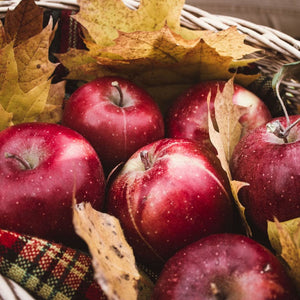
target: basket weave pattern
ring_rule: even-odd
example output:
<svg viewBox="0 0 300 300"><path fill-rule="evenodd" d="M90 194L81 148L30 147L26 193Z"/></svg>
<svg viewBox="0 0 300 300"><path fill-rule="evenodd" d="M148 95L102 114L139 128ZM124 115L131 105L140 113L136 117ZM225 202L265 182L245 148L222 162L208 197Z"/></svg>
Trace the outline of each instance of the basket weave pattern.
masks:
<svg viewBox="0 0 300 300"><path fill-rule="evenodd" d="M257 65L264 76L272 78L277 71L285 64L294 62L300 60L300 41L290 36L272 28L260 25L241 19L228 16L213 15L199 8L185 4L182 11L181 18L181 25L191 29L201 29L205 30L218 31L226 29L231 26L235 26L242 33L246 35L245 41L252 46L264 50L255 53L250 57L255 58L259 58ZM79 10L79 6L77 0L37 0L36 4L48 10L69 10L75 12ZM286 82L282 82L283 93L288 101L292 104L300 105L300 82L293 79ZM7 10L13 10L21 0L2 0L0 3L0 17L4 17ZM139 0L123 0L126 6L132 9L137 9L139 5Z"/></svg>

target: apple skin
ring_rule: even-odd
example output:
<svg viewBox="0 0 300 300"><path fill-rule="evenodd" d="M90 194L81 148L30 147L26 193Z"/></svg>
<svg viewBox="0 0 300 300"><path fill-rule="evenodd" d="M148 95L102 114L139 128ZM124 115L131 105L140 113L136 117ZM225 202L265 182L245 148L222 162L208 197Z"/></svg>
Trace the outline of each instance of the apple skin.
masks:
<svg viewBox="0 0 300 300"><path fill-rule="evenodd" d="M218 87L222 92L227 81L216 80L211 81L204 81L197 84L179 96L169 109L166 118L166 133L167 137L180 138L189 138L210 146L208 127L208 117L207 98L210 91L211 93L210 107L213 118L214 116L214 102L218 89ZM272 117L269 110L262 100L253 93L238 84L234 84L233 103L246 108L245 114L242 115L239 121L243 126L243 135L249 131L269 121Z"/></svg>
<svg viewBox="0 0 300 300"><path fill-rule="evenodd" d="M110 172L113 168L121 162L125 162L133 153L141 147L147 144L164 137L164 120L158 106L148 93L130 81L119 77L102 77L87 83L76 90L70 97L65 106L62 120L62 124L71 128L79 132L92 144L99 156L106 174ZM118 83L123 95L123 105L119 106L120 95L116 87L112 85L113 81Z"/></svg>
<svg viewBox="0 0 300 300"><path fill-rule="evenodd" d="M119 219L129 243L132 247L138 260L155 269L159 269L165 261L179 249L188 244L202 237L213 233L231 231L233 226L233 204L228 183L216 157L204 147L200 147L196 142L186 139L162 139L143 147L133 154L123 167L108 189L107 204L107 211ZM146 169L139 153L148 153L150 166Z"/></svg>
<svg viewBox="0 0 300 300"><path fill-rule="evenodd" d="M211 235L189 245L179 251L167 261L156 283L152 297L153 300L159 300L166 299L171 300L192 299L211 300L215 299L250 300L266 300L270 299L285 300L294 300L298 299L295 288L282 265L276 257L266 248L257 242L243 235L222 233Z"/></svg>
<svg viewBox="0 0 300 300"><path fill-rule="evenodd" d="M289 137L289 143L284 143L283 140L277 137L272 133L267 131L266 125L262 125L242 138L235 148L232 155L230 166L233 178L237 180L249 183L249 185L242 188L239 193L239 197L245 208L247 218L258 236L265 237L267 230L267 220L274 221L274 215L280 221L284 221L295 218L300 216L300 165L298 159L300 155L300 124L298 123L291 131ZM286 117L280 117L272 120L280 120L283 126L286 126ZM295 115L290 117L291 122L297 120L300 116Z"/></svg>
<svg viewBox="0 0 300 300"><path fill-rule="evenodd" d="M94 149L80 134L66 127L57 124L37 123L25 123L12 126L0 132L0 228L69 244L77 239L73 228L72 217L72 204L73 194L75 195L77 202L85 201L91 203L94 208L99 210L103 207L105 194L105 178L100 161ZM7 154L17 155L32 165L32 169L25 169L21 163L15 158L8 158Z"/></svg>

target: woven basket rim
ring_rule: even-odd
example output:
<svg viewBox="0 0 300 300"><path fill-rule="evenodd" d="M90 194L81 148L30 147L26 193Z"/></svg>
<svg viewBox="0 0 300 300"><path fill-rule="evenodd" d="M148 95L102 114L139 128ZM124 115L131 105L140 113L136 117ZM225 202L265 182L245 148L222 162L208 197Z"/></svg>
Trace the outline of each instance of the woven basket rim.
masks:
<svg viewBox="0 0 300 300"><path fill-rule="evenodd" d="M202 9L188 4L184 4L181 16L181 24L192 29L201 29L215 31L223 30L231 26L236 26L238 30L246 35L246 40L258 47L262 47L267 50L276 51L300 60L300 41L287 34L267 26L257 24L240 18L229 16L212 14ZM79 4L77 0L36 0L35 3L39 6L47 9L60 10L64 9L78 11L79 9ZM15 8L21 0L4 0L0 2L0 14L3 18L6 12ZM140 2L139 0L122 0L126 6L133 9L137 8Z"/></svg>

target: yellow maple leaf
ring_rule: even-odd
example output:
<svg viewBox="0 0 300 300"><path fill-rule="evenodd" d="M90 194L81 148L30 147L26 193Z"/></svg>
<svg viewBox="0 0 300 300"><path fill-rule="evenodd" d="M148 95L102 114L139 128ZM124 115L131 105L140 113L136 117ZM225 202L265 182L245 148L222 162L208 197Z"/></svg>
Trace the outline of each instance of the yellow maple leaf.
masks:
<svg viewBox="0 0 300 300"><path fill-rule="evenodd" d="M0 103L5 112L12 114L12 123L16 124L30 121L34 121L43 110L47 99L51 83L50 80L45 81L26 92L23 91L20 86L18 80L18 70L14 52L13 44L12 42L3 49L2 54L5 53L5 56L0 56L1 60L5 58L6 67L1 69L5 75L0 90ZM0 129L2 131L5 127Z"/></svg>
<svg viewBox="0 0 300 300"><path fill-rule="evenodd" d="M175 33L166 25L159 30L152 33L141 31L131 33L119 32L119 37L115 40L115 44L109 47L103 48L93 43L88 43L90 51L73 49L69 53L63 54L58 56L62 64L66 66L70 72L67 78L78 80L91 80L101 76L119 75L133 81L148 91L152 96L160 105L161 110L164 112L172 101L181 93L193 84L201 80L220 79L229 79L233 74L228 70L239 67L236 61L230 56L222 56L202 39L187 40ZM237 34L238 42L240 38L235 28L231 28L221 34L220 39L226 42L226 36L229 46L233 43L235 35L233 33ZM239 73L236 77L237 82L243 84L247 84L255 79L257 76L245 76ZM245 65L253 61L243 60L239 63ZM237 56L241 55L242 50L239 51ZM213 33L206 33L206 37Z"/></svg>
<svg viewBox="0 0 300 300"><path fill-rule="evenodd" d="M57 83L50 85L50 89L49 91L47 100L44 107L43 111L37 116L36 121L42 122L46 122L57 123L62 119L62 108L65 95L65 88L66 82L62 81Z"/></svg>
<svg viewBox="0 0 300 300"><path fill-rule="evenodd" d="M26 92L43 82L48 81L55 69L57 65L49 61L47 53L48 53L52 39L53 29L52 19L50 19L49 23L39 34L32 37L24 41L20 44L18 46L14 47L15 59L17 63L18 71L18 82L22 90ZM55 27L54 31L57 29Z"/></svg>
<svg viewBox="0 0 300 300"><path fill-rule="evenodd" d="M5 110L0 103L0 130L10 126L13 125L12 118L13 118L13 114L6 111Z"/></svg>
<svg viewBox="0 0 300 300"><path fill-rule="evenodd" d="M124 4L122 0L79 0L80 11L74 17L79 23L83 25L88 32L88 36L98 45L105 47L113 44L114 39L118 38L118 31L126 32L145 31L150 32L159 30L167 23L171 28L175 30L180 28L180 16L185 0L165 0L161 1L153 0L142 0L139 7L136 11L129 8Z"/></svg>
<svg viewBox="0 0 300 300"><path fill-rule="evenodd" d="M142 0L137 10L133 10L125 6L121 0L79 0L80 10L74 17L84 28L84 39L88 50L72 50L64 54L57 55L60 61L70 72L67 78L75 80L90 80L107 75L118 75L128 78L144 88L158 101L163 111L173 99L191 85L201 80L218 79L229 79L238 68L247 65L254 60L244 60L244 56L258 50L244 43L245 36L237 31L235 27L219 32L213 32L205 30L193 30L180 26L180 15L184 4L183 0ZM244 85L254 81L257 77L243 74L236 74L236 81Z"/></svg>
<svg viewBox="0 0 300 300"><path fill-rule="evenodd" d="M26 122L31 122L41 120L51 122L58 122L65 90L64 84L56 85L56 89L61 89L55 93L60 96L60 100L57 99L53 102L51 95L52 86L51 77L57 65L49 61L48 57L50 45L53 39L56 29L53 25L52 19L50 18L48 25L43 28L43 10L38 7L33 0L22 1L14 10L9 12L5 18L5 25L0 28L0 118L2 119L0 125L0 131L11 125Z"/></svg>
<svg viewBox="0 0 300 300"><path fill-rule="evenodd" d="M288 266L287 270L291 277L294 281L300 293L300 217L288 221L280 222L275 217L274 222L268 221L268 234L270 242L273 248L280 257L286 262Z"/></svg>

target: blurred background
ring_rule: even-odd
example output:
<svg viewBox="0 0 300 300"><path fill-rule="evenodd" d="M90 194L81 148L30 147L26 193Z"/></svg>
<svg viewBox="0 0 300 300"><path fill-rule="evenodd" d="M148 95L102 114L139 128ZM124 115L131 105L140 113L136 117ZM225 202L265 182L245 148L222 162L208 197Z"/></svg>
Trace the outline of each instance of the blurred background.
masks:
<svg viewBox="0 0 300 300"><path fill-rule="evenodd" d="M193 5L210 13L235 17L250 21L259 25L265 25L274 28L295 38L300 39L300 0L234 0L186 0L186 4Z"/></svg>

